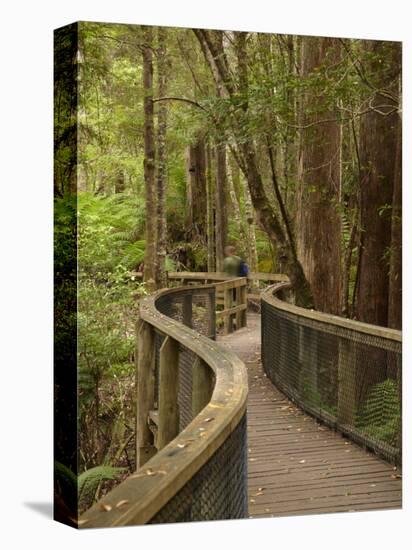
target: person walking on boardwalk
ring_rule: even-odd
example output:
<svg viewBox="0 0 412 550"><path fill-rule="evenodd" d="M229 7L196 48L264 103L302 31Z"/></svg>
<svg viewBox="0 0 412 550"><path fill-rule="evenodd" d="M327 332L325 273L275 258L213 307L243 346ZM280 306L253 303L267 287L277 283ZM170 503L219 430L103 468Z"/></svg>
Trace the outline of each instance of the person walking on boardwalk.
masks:
<svg viewBox="0 0 412 550"><path fill-rule="evenodd" d="M241 258L235 254L235 247L230 245L225 247L225 257L223 265L224 272L229 276L234 277L243 277L248 275L248 267L245 261Z"/></svg>
<svg viewBox="0 0 412 550"><path fill-rule="evenodd" d="M241 263L241 258L235 254L235 247L230 245L229 245L224 248L225 258L223 264L223 269L226 274L231 277L239 277L239 270Z"/></svg>

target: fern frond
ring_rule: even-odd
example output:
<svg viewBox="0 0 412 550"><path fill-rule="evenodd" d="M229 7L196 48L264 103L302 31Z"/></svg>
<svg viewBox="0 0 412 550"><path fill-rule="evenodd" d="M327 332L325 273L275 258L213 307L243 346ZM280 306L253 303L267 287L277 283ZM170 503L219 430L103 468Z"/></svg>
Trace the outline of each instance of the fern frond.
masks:
<svg viewBox="0 0 412 550"><path fill-rule="evenodd" d="M79 476L77 481L79 502L87 502L90 504L101 481L115 479L116 475L117 475L126 469L104 465L100 465L87 470L80 475Z"/></svg>

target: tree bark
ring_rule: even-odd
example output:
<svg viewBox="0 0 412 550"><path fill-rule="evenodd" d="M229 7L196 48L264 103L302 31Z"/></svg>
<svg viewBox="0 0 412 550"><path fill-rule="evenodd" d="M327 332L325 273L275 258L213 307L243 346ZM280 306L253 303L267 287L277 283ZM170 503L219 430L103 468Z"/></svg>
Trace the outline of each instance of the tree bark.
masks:
<svg viewBox="0 0 412 550"><path fill-rule="evenodd" d="M215 149L216 153L216 194L215 201L216 207L215 222L216 232L215 230L216 248L216 268L218 272L223 271L224 249L226 245L227 233L227 216L226 193L226 149L225 145L218 144Z"/></svg>
<svg viewBox="0 0 412 550"><path fill-rule="evenodd" d="M310 284L316 309L329 313L340 314L341 266L341 223L337 207L340 185L340 158L341 136L339 123L334 121L316 125L317 120L337 118L337 111L322 106L327 101L309 88L301 102L301 140L299 166L299 187L297 205L297 254ZM309 77L321 67L331 67L340 60L340 44L336 39L330 38L304 37L302 44L302 76Z"/></svg>
<svg viewBox="0 0 412 550"><path fill-rule="evenodd" d="M258 272L258 257L256 244L255 221L255 216L249 189L246 181L243 185L244 193L245 213L247 225L247 235L248 257L248 263L250 267L250 272Z"/></svg>
<svg viewBox="0 0 412 550"><path fill-rule="evenodd" d="M143 47L143 78L144 100L144 171L145 193L146 215L146 243L144 263L144 281L149 292L153 291L156 287L156 268L157 226L156 222L157 212L156 198L155 163L154 122L153 93L153 31L151 26L144 26L143 31L144 44Z"/></svg>
<svg viewBox="0 0 412 550"><path fill-rule="evenodd" d="M157 155L157 177L156 181L157 187L157 252L156 280L157 286L162 288L167 286L166 264L167 244L167 222L166 209L167 175L166 140L167 124L167 102L160 102L158 106L157 119L158 123L157 132L157 142L158 146ZM166 94L167 70L167 55L166 48L167 30L162 27L158 27L158 41L157 62L158 84L158 96L163 98Z"/></svg>
<svg viewBox="0 0 412 550"><path fill-rule="evenodd" d="M359 147L360 151L361 187L360 222L363 243L359 268L359 277L356 300L357 310L357 318L361 321L384 326L388 325L389 263L387 256L391 245L391 218L390 214L394 191L394 183L396 148L399 120L397 111L398 78L400 67L400 43L367 40L364 45L366 57L365 65L368 79L373 90L369 103L371 110L361 118Z"/></svg>
<svg viewBox="0 0 412 550"><path fill-rule="evenodd" d="M187 215L188 234L191 239L199 239L204 243L206 236L207 205L205 201L206 189L206 162L205 141L203 136L199 136L196 142L187 147L186 163L187 165L187 181L188 217Z"/></svg>
<svg viewBox="0 0 412 550"><path fill-rule="evenodd" d="M397 147L395 163L395 171L392 208L391 235L391 251L389 277L389 293L388 316L388 327L402 330L402 126L400 121L398 125Z"/></svg>
<svg viewBox="0 0 412 550"><path fill-rule="evenodd" d="M206 192L207 214L207 246L208 268L208 272L214 272L216 269L215 254L215 226L214 222L215 214L214 187L214 181L212 163L212 157L210 144L208 143L206 147L206 186L207 184Z"/></svg>
<svg viewBox="0 0 412 550"><path fill-rule="evenodd" d="M227 159L227 183L233 214L234 219L239 233L240 239L242 243L246 243L246 235L240 208L240 206L235 187L235 179L231 165L230 159Z"/></svg>

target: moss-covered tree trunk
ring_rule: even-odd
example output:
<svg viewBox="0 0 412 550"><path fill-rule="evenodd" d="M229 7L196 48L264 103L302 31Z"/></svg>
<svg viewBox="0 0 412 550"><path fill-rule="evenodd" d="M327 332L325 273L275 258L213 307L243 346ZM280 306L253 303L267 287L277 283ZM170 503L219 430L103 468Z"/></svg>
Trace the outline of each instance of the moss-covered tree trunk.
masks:
<svg viewBox="0 0 412 550"><path fill-rule="evenodd" d="M341 266L341 224L337 206L340 186L340 158L341 136L337 110L328 104L325 97L319 96L317 88L309 86L301 103L301 111L300 122L302 126L299 165L299 185L297 205L297 227L296 233L297 253L311 288L316 309L329 313L340 314ZM333 68L340 61L340 43L337 39L329 38L305 37L302 42L302 77L309 78L321 68ZM327 122L318 123L322 120L331 120Z"/></svg>
<svg viewBox="0 0 412 550"><path fill-rule="evenodd" d="M146 244L144 262L144 281L149 291L153 291L156 287L156 274L157 226L156 219L157 217L155 167L154 115L153 98L153 28L146 25L143 29L143 79L144 101L144 172L145 194L146 216L146 230L145 234Z"/></svg>
<svg viewBox="0 0 412 550"><path fill-rule="evenodd" d="M166 143L167 121L167 102L161 102L158 104L157 119L157 176L156 180L157 190L157 223L156 278L158 287L167 287L166 265L167 243L167 227L166 204L167 182L167 160ZM166 42L167 40L167 29L158 26L157 70L158 82L158 96L163 98L166 94L167 72Z"/></svg>
<svg viewBox="0 0 412 550"><path fill-rule="evenodd" d="M187 229L188 237L192 240L199 240L203 243L206 239L206 234L207 202L205 201L206 191L206 160L205 141L203 136L199 136L195 143L188 145L186 153L187 183Z"/></svg>

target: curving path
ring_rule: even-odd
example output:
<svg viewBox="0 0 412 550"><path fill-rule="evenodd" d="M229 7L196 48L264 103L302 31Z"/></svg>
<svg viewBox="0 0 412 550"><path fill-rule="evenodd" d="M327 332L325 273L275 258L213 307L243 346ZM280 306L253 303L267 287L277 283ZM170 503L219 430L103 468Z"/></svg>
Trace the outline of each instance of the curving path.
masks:
<svg viewBox="0 0 412 550"><path fill-rule="evenodd" d="M248 411L248 449L249 511L250 517L269 517L336 512L402 508L402 482L399 470L308 416L283 395L264 374L260 360L260 315L248 313L248 327L218 338L219 342L233 351L245 362L248 372L249 388Z"/></svg>

